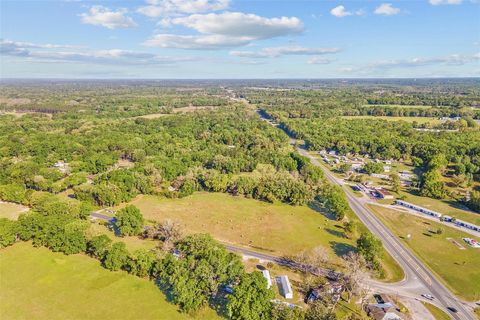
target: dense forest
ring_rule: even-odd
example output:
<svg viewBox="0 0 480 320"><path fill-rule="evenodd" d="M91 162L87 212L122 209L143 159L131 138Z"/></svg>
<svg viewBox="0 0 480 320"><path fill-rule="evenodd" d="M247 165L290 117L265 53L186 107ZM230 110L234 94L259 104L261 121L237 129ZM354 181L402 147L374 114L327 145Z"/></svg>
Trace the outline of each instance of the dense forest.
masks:
<svg viewBox="0 0 480 320"><path fill-rule="evenodd" d="M420 193L425 196L442 199L452 197L478 211L478 191L473 183L480 181L480 117L478 85L472 84L454 85L450 86L434 84L429 86L424 83L418 86L397 84L368 86L360 85L329 87L314 90L308 89L246 90L242 93L250 101L256 104L287 132L298 139L302 139L310 150L336 150L340 155L352 154L367 155L374 159L392 159L413 164L420 172ZM470 186L474 186L469 195L448 194L441 176L448 171L457 180ZM432 165L438 158L442 158L441 165ZM408 121L408 117L417 117L412 121Z"/></svg>

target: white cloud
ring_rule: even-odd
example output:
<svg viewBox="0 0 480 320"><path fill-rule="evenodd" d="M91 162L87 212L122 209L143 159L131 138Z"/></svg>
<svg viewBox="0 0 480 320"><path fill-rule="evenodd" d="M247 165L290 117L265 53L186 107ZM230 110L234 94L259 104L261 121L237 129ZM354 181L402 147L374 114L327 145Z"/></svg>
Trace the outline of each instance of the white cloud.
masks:
<svg viewBox="0 0 480 320"><path fill-rule="evenodd" d="M285 55L312 55L331 54L336 53L341 50L337 48L311 48L295 46L290 46L288 47L277 47L265 48L258 52L250 51L231 51L230 54L234 56L246 58L272 58L279 57Z"/></svg>
<svg viewBox="0 0 480 320"><path fill-rule="evenodd" d="M398 8L393 7L391 3L382 3L381 5L376 8L374 12L375 14L389 16L398 14L401 10Z"/></svg>
<svg viewBox="0 0 480 320"><path fill-rule="evenodd" d="M8 40L0 40L0 56L7 56L22 57L29 61L60 62L70 62L89 63L111 65L146 65L169 64L175 64L176 62L189 61L194 60L190 57L182 57L160 56L152 53L140 52L116 49L102 50L71 50L67 51L58 49L70 49L79 47L72 46L35 44L22 42L16 42Z"/></svg>
<svg viewBox="0 0 480 320"><path fill-rule="evenodd" d="M221 35L186 35L164 34L156 34L150 39L144 42L144 45L150 47L170 48L189 49L201 49L208 50L241 46L246 45L254 39L247 37L232 37Z"/></svg>
<svg viewBox="0 0 480 320"><path fill-rule="evenodd" d="M343 17L355 15L358 16L362 16L366 14L365 10L364 9L360 9L354 12L348 11L346 9L343 5L339 5L331 10L330 13L332 15L338 17Z"/></svg>
<svg viewBox="0 0 480 320"><path fill-rule="evenodd" d="M402 60L393 60L381 61L370 65L371 67L378 68L410 67L419 67L423 66L440 64L443 65L462 65L480 60L480 52L472 55L467 55L453 54L448 56L440 57L417 58Z"/></svg>
<svg viewBox="0 0 480 320"><path fill-rule="evenodd" d="M480 62L480 52L475 54L452 54L447 56L435 57L424 57L408 59L397 59L380 61L364 65L363 66L351 67L349 71L364 74L370 74L373 72L379 72L394 69L417 68L428 66L458 66Z"/></svg>
<svg viewBox="0 0 480 320"><path fill-rule="evenodd" d="M138 8L138 12L149 17L156 17L176 15L181 13L186 14L202 13L227 9L231 0L147 0L148 5Z"/></svg>
<svg viewBox="0 0 480 320"><path fill-rule="evenodd" d="M462 3L464 1L460 0L429 0L429 3L432 5L457 5Z"/></svg>
<svg viewBox="0 0 480 320"><path fill-rule="evenodd" d="M212 13L208 14L198 14L172 19L172 23L176 25L181 25L195 30L201 33L216 34L237 37L248 37L256 39L264 39L301 32L303 28L303 24L298 18L294 17L267 18L252 14L247 14L239 12L227 12L219 14Z"/></svg>
<svg viewBox="0 0 480 320"><path fill-rule="evenodd" d="M308 64L316 65L319 64L329 64L333 62L335 60L333 59L324 58L318 57L313 57L308 60L307 61Z"/></svg>
<svg viewBox="0 0 480 320"><path fill-rule="evenodd" d="M247 14L239 12L226 12L219 14L212 13L208 14L194 14L189 16L174 18L168 20L169 24L183 26L195 30L201 34L194 35L157 34L143 44L145 45L166 48L198 49L210 49L241 46L246 45L256 40L260 40L300 33L303 29L303 24L298 18L294 17L267 18L252 14Z"/></svg>
<svg viewBox="0 0 480 320"><path fill-rule="evenodd" d="M126 16L127 10L125 9L120 9L116 11L113 11L108 8L101 6L94 6L90 8L88 13L83 13L79 15L81 18L82 23L105 27L109 29L124 28L129 28L137 26L137 25L131 17Z"/></svg>
<svg viewBox="0 0 480 320"><path fill-rule="evenodd" d="M29 53L28 49L34 48L41 49L66 49L81 48L78 46L67 45L47 44L36 44L28 42L15 42L13 41L0 39L0 54L4 54L21 56Z"/></svg>
<svg viewBox="0 0 480 320"><path fill-rule="evenodd" d="M345 10L345 7L342 5L340 5L334 8L330 11L331 15L338 17L343 17L350 16L354 13Z"/></svg>

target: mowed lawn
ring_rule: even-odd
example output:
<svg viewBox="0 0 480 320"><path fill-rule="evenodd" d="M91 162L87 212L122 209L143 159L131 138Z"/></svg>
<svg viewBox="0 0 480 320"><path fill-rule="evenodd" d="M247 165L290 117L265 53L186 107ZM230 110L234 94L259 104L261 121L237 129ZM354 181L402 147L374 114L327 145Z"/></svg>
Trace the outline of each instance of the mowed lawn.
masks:
<svg viewBox="0 0 480 320"><path fill-rule="evenodd" d="M30 243L18 243L13 246L0 250L0 318L12 320L17 319L46 319L50 320L59 319L113 319L117 320L126 319L220 319L210 308L193 318L178 312L176 306L167 302L163 293L150 281L132 276L124 272L111 272L101 267L98 261L84 255L77 255L67 256L60 253L54 253L45 248L33 248Z"/></svg>
<svg viewBox="0 0 480 320"><path fill-rule="evenodd" d="M398 121L403 121L411 123L416 122L419 124L429 123L435 125L443 123L444 121L434 117L404 117L384 116L342 116L342 118L347 119L373 119L377 120Z"/></svg>
<svg viewBox="0 0 480 320"><path fill-rule="evenodd" d="M272 204L242 197L235 197L227 194L217 193L198 192L191 196L180 199L168 199L152 196L140 196L130 202L140 209L146 219L160 222L168 219L180 221L187 233L208 233L218 240L251 248L275 255L280 256L296 254L302 250L320 246L327 248L333 262L339 262L339 257L352 248L352 241L344 237L343 230L337 221L331 220L320 213L306 206L294 206L278 203Z"/></svg>
<svg viewBox="0 0 480 320"><path fill-rule="evenodd" d="M475 249L471 247L461 239L465 237L472 238L469 234L445 226L441 224L417 217L407 213L401 213L395 210L387 209L382 207L371 205L372 210L376 213L395 235L399 236L402 241L407 244L426 265L440 277L455 294L468 300L478 300L480 296L480 248ZM439 235L429 231L435 231L440 227L443 229L443 233ZM411 234L411 239L406 240L407 234ZM480 241L480 237L475 239Z"/></svg>
<svg viewBox="0 0 480 320"><path fill-rule="evenodd" d="M16 220L20 214L25 213L29 210L29 208L25 206L22 205L9 202L4 202L0 201L0 218L5 218L13 220Z"/></svg>

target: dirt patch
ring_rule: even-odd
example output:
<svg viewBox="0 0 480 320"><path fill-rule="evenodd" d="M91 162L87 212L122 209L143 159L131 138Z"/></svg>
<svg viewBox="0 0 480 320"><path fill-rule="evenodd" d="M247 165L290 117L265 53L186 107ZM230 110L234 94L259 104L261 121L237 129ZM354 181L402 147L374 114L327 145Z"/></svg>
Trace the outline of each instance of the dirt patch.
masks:
<svg viewBox="0 0 480 320"><path fill-rule="evenodd" d="M0 104L4 104L8 106L9 107L23 105L27 104L31 102L31 100L27 98L0 98Z"/></svg>
<svg viewBox="0 0 480 320"><path fill-rule="evenodd" d="M176 108L172 109L173 113L184 113L193 112L201 110L212 110L216 108L215 106L195 106L191 105L187 107Z"/></svg>
<svg viewBox="0 0 480 320"><path fill-rule="evenodd" d="M191 106L178 108L173 108L171 113L156 113L139 116L137 118L154 119L167 116L174 114L181 114L194 112L198 111L213 110L218 107L212 106L197 106L189 105Z"/></svg>
<svg viewBox="0 0 480 320"><path fill-rule="evenodd" d="M454 239L450 238L447 238L447 240L454 244L461 250L466 250L466 248Z"/></svg>

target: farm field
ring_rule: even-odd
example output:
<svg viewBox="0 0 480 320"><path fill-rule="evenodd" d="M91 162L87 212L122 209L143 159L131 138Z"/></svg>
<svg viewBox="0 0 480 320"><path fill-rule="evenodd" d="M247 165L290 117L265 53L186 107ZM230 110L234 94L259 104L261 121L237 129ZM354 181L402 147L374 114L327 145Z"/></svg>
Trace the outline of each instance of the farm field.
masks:
<svg viewBox="0 0 480 320"><path fill-rule="evenodd" d="M27 207L22 205L9 202L4 202L0 201L0 218L7 218L12 220L16 220L21 213L25 213L30 209Z"/></svg>
<svg viewBox="0 0 480 320"><path fill-rule="evenodd" d="M218 193L197 192L193 195L182 199L166 199L147 195L138 197L130 202L139 208L147 220L162 221L166 219L179 220L188 233L209 233L220 241L236 244L279 256L296 254L302 250L320 246L328 248L331 258L336 262L340 261L339 257L353 248L353 242L345 237L342 229L337 222L306 206L294 206L278 203L272 204L255 200Z"/></svg>
<svg viewBox="0 0 480 320"><path fill-rule="evenodd" d="M436 211L442 214L447 215L475 224L480 225L480 214L462 208L453 201L450 203L446 200L440 200L434 199L427 197L423 197L412 194L407 192L401 191L400 195L405 197L405 201Z"/></svg>
<svg viewBox="0 0 480 320"><path fill-rule="evenodd" d="M440 224L419 218L406 213L400 213L396 211L372 205L370 207L375 214L388 226L391 231L401 239L401 241L408 245L427 266L442 279L445 284L457 295L471 301L480 299L480 270L477 268L480 263L480 249L476 249L469 246L461 239L464 237L473 237L470 235L459 231L455 229L446 227ZM439 228L443 228L443 234L436 234L435 231ZM406 240L407 233L411 235L410 239Z"/></svg>
<svg viewBox="0 0 480 320"><path fill-rule="evenodd" d="M294 206L278 203L272 204L254 200L217 193L198 192L193 195L182 199L166 199L153 196L139 196L130 203L135 205L140 209L147 220L156 221L162 221L166 219L176 220L180 222L188 233L208 233L218 240L227 243L232 243L277 256L283 256L294 255L303 250L307 250L317 246L325 247L328 251L330 256L330 261L339 266L341 261L340 257L350 250L354 249L355 243L351 240L346 238L341 227L338 222L306 206ZM382 261L387 273L383 280L393 282L401 280L404 276L402 270L390 256L386 255Z"/></svg>
<svg viewBox="0 0 480 320"><path fill-rule="evenodd" d="M374 119L378 120L397 121L403 121L411 123L416 122L419 124L429 123L435 125L445 122L437 118L431 117L403 117L381 116L342 116L342 118L347 119Z"/></svg>
<svg viewBox="0 0 480 320"><path fill-rule="evenodd" d="M84 255L78 255L66 256L60 253L54 253L45 248L34 248L28 243L18 243L13 246L0 250L0 279L0 310L2 310L2 319L103 319L180 319L192 319L191 317L179 313L174 305L167 302L166 298L153 282L135 277L123 272L112 272L102 268L97 261ZM207 309L193 319L220 319L212 310Z"/></svg>

